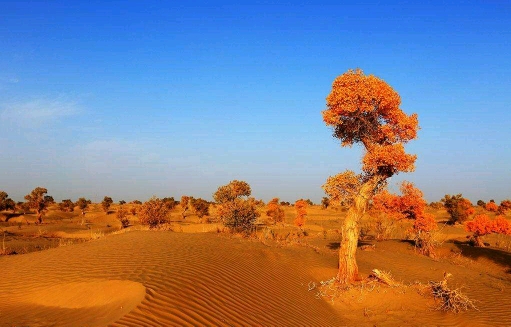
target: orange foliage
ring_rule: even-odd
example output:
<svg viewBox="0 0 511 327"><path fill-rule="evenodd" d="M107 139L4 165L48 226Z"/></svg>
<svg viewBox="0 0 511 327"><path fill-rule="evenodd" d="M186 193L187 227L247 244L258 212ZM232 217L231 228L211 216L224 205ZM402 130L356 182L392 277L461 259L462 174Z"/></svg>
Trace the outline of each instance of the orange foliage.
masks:
<svg viewBox="0 0 511 327"><path fill-rule="evenodd" d="M284 210L280 207L278 198L274 198L267 204L267 208L266 215L272 219L274 223L281 222L283 221L284 217Z"/></svg>
<svg viewBox="0 0 511 327"><path fill-rule="evenodd" d="M499 208L497 204L494 202L488 202L487 204L486 202L485 209L488 211L493 212L497 212Z"/></svg>
<svg viewBox="0 0 511 327"><path fill-rule="evenodd" d="M364 75L363 70L357 69L348 71L335 79L332 86L332 92L326 97L328 109L322 112L325 124L334 128L334 136L342 141L342 146L350 146L355 143L362 142L367 147L373 144L383 144L403 143L416 138L418 126L417 114L408 116L399 108L401 101L400 97L396 91L384 81L372 75Z"/></svg>
<svg viewBox="0 0 511 327"><path fill-rule="evenodd" d="M495 220L493 222L493 232L498 234L511 235L511 223L502 216L497 216Z"/></svg>
<svg viewBox="0 0 511 327"><path fill-rule="evenodd" d="M307 202L303 200L297 200L295 203L296 217L295 222L294 220L295 225L301 228L302 228L305 223L305 217L307 214Z"/></svg>
<svg viewBox="0 0 511 327"><path fill-rule="evenodd" d="M470 232L473 232L475 236L482 236L493 233L493 224L492 222L486 214L480 214L475 216L473 220L466 223L466 230Z"/></svg>
<svg viewBox="0 0 511 327"><path fill-rule="evenodd" d="M424 215L424 211L427 205L426 201L423 198L423 193L411 183L404 181L400 188L402 195L400 196L392 194L385 190L373 197L373 210L380 211L397 219L407 218L411 219L415 219L420 216Z"/></svg>
<svg viewBox="0 0 511 327"><path fill-rule="evenodd" d="M405 218L414 219L414 223L411 232L416 245L420 252L430 256L434 256L434 242L432 232L438 228L434 216L425 212L427 204L423 197L423 193L411 183L404 181L400 188L402 194L401 196L389 193L386 189L373 197L373 211L383 212L388 217L396 219L401 219Z"/></svg>
<svg viewBox="0 0 511 327"><path fill-rule="evenodd" d="M494 233L500 234L511 235L511 223L502 216L499 216L494 220L492 222L486 214L475 215L475 217L473 220L466 223L466 230L473 233L474 239L477 246L485 246L481 239L482 236Z"/></svg>
<svg viewBox="0 0 511 327"><path fill-rule="evenodd" d="M343 223L342 232L344 237L339 247L339 281L345 283L355 281L359 272L355 257L356 246L358 239L358 224L365 212L368 204L374 195L378 193L385 185L388 178L400 172L409 172L414 170L415 155L406 154L403 144L417 137L418 125L417 114L407 115L400 108L401 100L399 94L389 85L381 79L372 75L365 75L361 69L349 70L336 78L333 83L331 93L326 97L327 109L322 112L324 124L333 128L333 136L341 141L341 145L350 147L355 144L364 145L365 151L362 161L362 174L356 174L352 171L348 171L329 178L323 186L324 191L334 200L339 200L351 206Z"/></svg>
<svg viewBox="0 0 511 327"><path fill-rule="evenodd" d="M416 220L414 221L413 230L416 232L430 232L437 229L437 224L432 214L424 213L423 214L418 216Z"/></svg>
<svg viewBox="0 0 511 327"><path fill-rule="evenodd" d="M415 169L414 164L417 157L406 153L402 144L398 143L399 144L381 145L377 144L368 149L362 161L363 165L362 170L369 174L380 174L389 177L399 172L411 172Z"/></svg>
<svg viewBox="0 0 511 327"><path fill-rule="evenodd" d="M349 203L353 198L359 189L361 185L361 175L356 175L351 169L333 176L330 176L322 187L327 195L334 201Z"/></svg>

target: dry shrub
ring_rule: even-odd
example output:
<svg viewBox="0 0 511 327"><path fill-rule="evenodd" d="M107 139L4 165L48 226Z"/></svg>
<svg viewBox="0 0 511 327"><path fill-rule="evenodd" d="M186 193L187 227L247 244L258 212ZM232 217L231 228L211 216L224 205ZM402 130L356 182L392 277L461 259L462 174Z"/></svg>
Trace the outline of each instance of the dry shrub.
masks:
<svg viewBox="0 0 511 327"><path fill-rule="evenodd" d="M190 204L201 221L204 216L208 216L209 214L209 202L201 198L191 198L190 200Z"/></svg>
<svg viewBox="0 0 511 327"><path fill-rule="evenodd" d="M307 214L307 208L308 204L305 200L301 199L295 202L296 217L294 223L297 226L301 229L304 226L305 222L305 218Z"/></svg>
<svg viewBox="0 0 511 327"><path fill-rule="evenodd" d="M250 200L237 198L235 199L221 204L218 209L218 214L224 226L229 228L231 232L241 232L245 234L249 234L253 233L256 219L259 215L255 204Z"/></svg>
<svg viewBox="0 0 511 327"><path fill-rule="evenodd" d="M436 231L438 228L435 220L432 214L423 213L415 219L413 226L411 230L412 238L414 241L416 249L422 254L432 257L435 257L434 251L437 244L436 235Z"/></svg>
<svg viewBox="0 0 511 327"><path fill-rule="evenodd" d="M273 198L267 205L267 209L266 214L271 220L274 224L278 223L283 222L285 214L283 209L280 207L279 202L279 198Z"/></svg>
<svg viewBox="0 0 511 327"><path fill-rule="evenodd" d="M252 234L255 230L255 222L257 218L260 215L257 209L257 201L253 198L247 198L251 193L251 189L248 183L243 181L233 180L229 184L219 187L213 196L218 205L217 213L224 226L229 228L231 232L240 232L246 235Z"/></svg>
<svg viewBox="0 0 511 327"><path fill-rule="evenodd" d="M122 228L126 228L128 227L130 223L128 217L128 211L125 207L121 206L118 210L116 214L116 217L121 223Z"/></svg>
<svg viewBox="0 0 511 327"><path fill-rule="evenodd" d="M396 228L396 221L394 218L390 217L386 214L379 214L374 221L373 224L376 235L376 239L379 241L388 240L392 235Z"/></svg>
<svg viewBox="0 0 511 327"><path fill-rule="evenodd" d="M449 224L462 223L468 219L470 215L474 214L475 210L473 207L471 202L467 199L463 197L461 193L456 195L445 195L441 201L444 205L445 208L450 215Z"/></svg>
<svg viewBox="0 0 511 327"><path fill-rule="evenodd" d="M149 225L150 228L155 228L160 225L165 224L169 222L169 214L170 210L164 201L156 197L152 197L151 199L144 203L143 203L138 212L140 222L145 225Z"/></svg>
<svg viewBox="0 0 511 327"><path fill-rule="evenodd" d="M461 288L454 289L450 289L447 285L447 281L452 275L449 273L444 273L444 278L441 282L437 282L429 281L429 287L431 292L435 299L439 300L439 305L434 309L442 311L450 311L456 313L462 311L466 311L470 309L477 309L472 300L471 300L465 295L461 293Z"/></svg>

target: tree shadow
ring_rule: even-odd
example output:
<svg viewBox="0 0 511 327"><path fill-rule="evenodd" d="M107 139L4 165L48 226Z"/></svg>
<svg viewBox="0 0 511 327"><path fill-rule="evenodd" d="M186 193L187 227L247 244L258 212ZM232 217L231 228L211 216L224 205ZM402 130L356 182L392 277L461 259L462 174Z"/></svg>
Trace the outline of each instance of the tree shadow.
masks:
<svg viewBox="0 0 511 327"><path fill-rule="evenodd" d="M7 222L12 218L18 217L24 214L20 213L3 213L3 214L5 217L5 222Z"/></svg>
<svg viewBox="0 0 511 327"><path fill-rule="evenodd" d="M359 240L357 244L357 248L366 245L372 245L376 243L374 241L366 240ZM340 242L331 242L326 246L331 250L338 250L340 247Z"/></svg>
<svg viewBox="0 0 511 327"><path fill-rule="evenodd" d="M461 255L476 261L480 257L488 259L505 268L507 273L511 273L511 253L500 249L485 247L475 247L471 245L467 242L458 241L454 240L453 243L461 252Z"/></svg>

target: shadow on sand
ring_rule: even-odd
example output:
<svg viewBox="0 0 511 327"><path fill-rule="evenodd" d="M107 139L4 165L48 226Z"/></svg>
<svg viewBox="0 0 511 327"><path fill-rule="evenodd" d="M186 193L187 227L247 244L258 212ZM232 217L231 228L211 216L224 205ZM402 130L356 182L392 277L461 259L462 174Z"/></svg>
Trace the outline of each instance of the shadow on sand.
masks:
<svg viewBox="0 0 511 327"><path fill-rule="evenodd" d="M511 253L500 249L485 247L475 247L466 242L456 241L452 241L456 247L460 250L462 255L468 258L475 260L479 258L484 258L488 259L505 268L506 272L511 274Z"/></svg>

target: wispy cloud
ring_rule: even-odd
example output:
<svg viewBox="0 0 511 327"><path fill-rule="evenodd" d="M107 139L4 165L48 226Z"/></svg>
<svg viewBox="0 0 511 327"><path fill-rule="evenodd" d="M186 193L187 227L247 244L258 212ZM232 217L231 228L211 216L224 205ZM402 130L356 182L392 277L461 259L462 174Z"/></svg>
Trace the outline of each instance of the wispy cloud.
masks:
<svg viewBox="0 0 511 327"><path fill-rule="evenodd" d="M9 103L0 106L0 117L2 121L7 121L22 126L30 126L39 125L48 122L57 120L61 118L78 114L82 111L76 102L59 97L55 99L35 99L30 101Z"/></svg>
<svg viewBox="0 0 511 327"><path fill-rule="evenodd" d="M162 159L158 153L146 148L143 144L121 139L108 139L104 140L93 140L87 143L78 145L71 149L69 154L61 157L62 163L72 169L84 170L90 173L112 173L133 170L143 169L150 166L159 165L163 163Z"/></svg>

